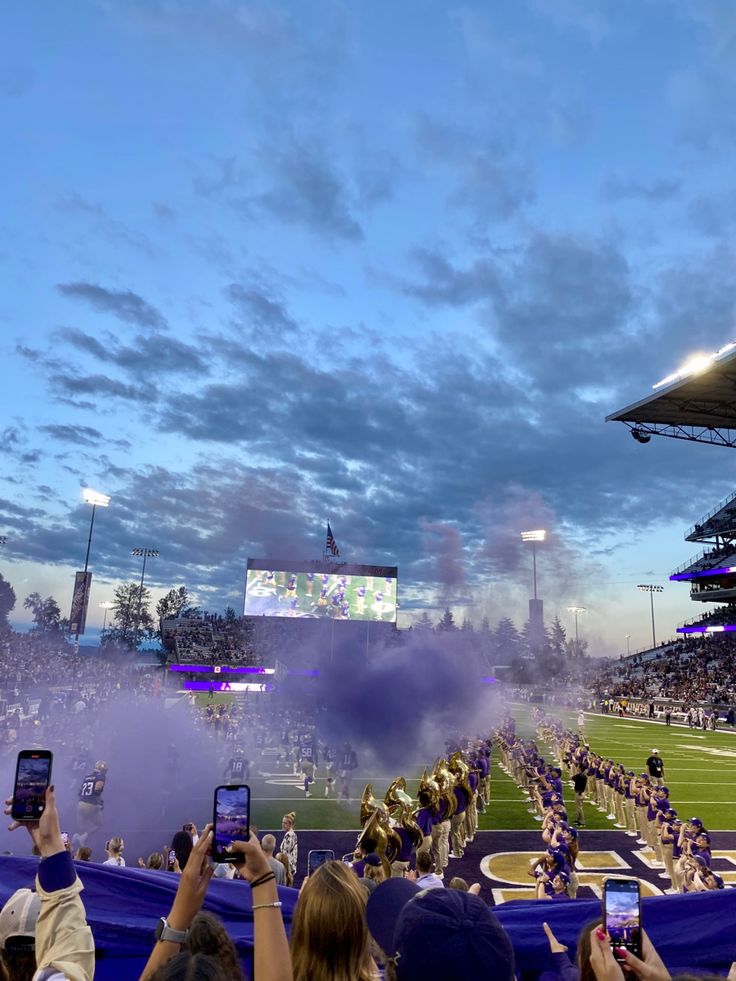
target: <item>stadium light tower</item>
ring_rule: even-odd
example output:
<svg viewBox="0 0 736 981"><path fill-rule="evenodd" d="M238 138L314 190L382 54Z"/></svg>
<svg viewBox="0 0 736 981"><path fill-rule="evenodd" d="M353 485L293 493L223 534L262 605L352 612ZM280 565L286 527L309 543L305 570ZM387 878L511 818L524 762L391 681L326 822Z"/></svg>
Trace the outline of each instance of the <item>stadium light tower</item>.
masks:
<svg viewBox="0 0 736 981"><path fill-rule="evenodd" d="M653 597L654 593L659 593L664 591L664 587L660 585L650 584L638 584L637 589L643 592L648 592L650 596L651 616L652 628L653 648L656 647L655 621L654 614Z"/></svg>
<svg viewBox="0 0 736 981"><path fill-rule="evenodd" d="M544 625L543 602L537 598L536 553L536 544L545 541L547 532L542 529L521 532L522 542L531 542L533 555L533 598L529 600L529 619L530 641L533 649L542 649L544 641Z"/></svg>
<svg viewBox="0 0 736 981"><path fill-rule="evenodd" d="M579 647L578 626L578 615L586 612L586 608L574 606L570 606L572 607L567 607L567 611L574 614L575 622L575 635L576 649L580 648Z"/></svg>
<svg viewBox="0 0 736 981"><path fill-rule="evenodd" d="M536 555L536 542L545 542L547 531L542 529L526 531L521 532L522 541L532 543L533 559L533 595L535 602L537 598Z"/></svg>
<svg viewBox="0 0 736 981"><path fill-rule="evenodd" d="M627 654L629 657L631 653L630 649L630 646L631 634L626 634L625 638L627 642Z"/></svg>
<svg viewBox="0 0 736 981"><path fill-rule="evenodd" d="M106 626L106 621L107 615L109 610L113 609L115 604L110 601L105 601L98 604L98 606L104 610L103 625L102 632L104 633Z"/></svg>
<svg viewBox="0 0 736 981"><path fill-rule="evenodd" d="M84 591L83 591L81 612L77 618L77 625L75 633L75 649L78 649L79 641L81 619L85 616L88 601L87 588L87 574L95 516L97 506L104 507L108 507L111 499L108 495L95 491L90 488L84 488L83 493L83 497L84 503L92 505L92 511L85 560L84 571Z"/></svg>
<svg viewBox="0 0 736 981"><path fill-rule="evenodd" d="M137 547L132 549L132 555L143 558L142 569L139 591L138 606L138 613L136 622L135 637L135 646L137 650L142 610L142 606L143 590L146 562L149 557L158 557L160 553L158 549L143 547Z"/></svg>

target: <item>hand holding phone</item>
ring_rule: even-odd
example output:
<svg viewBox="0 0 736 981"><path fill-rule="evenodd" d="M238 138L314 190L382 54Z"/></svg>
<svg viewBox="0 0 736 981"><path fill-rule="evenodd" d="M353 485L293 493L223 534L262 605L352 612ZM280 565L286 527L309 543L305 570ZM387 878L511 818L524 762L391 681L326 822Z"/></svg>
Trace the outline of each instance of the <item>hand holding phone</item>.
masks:
<svg viewBox="0 0 736 981"><path fill-rule="evenodd" d="M19 822L39 822L46 805L46 792L50 784L53 754L48 750L24 750L18 753L11 811L12 820Z"/></svg>
<svg viewBox="0 0 736 981"><path fill-rule="evenodd" d="M248 842L250 835L250 786L242 785L219 786L215 789L214 800L212 859L214 863L233 862L243 862L242 854L231 852L231 846L236 842Z"/></svg>
<svg viewBox="0 0 736 981"><path fill-rule="evenodd" d="M618 953L618 949L623 948L641 959L642 953L641 902L638 879L612 876L605 879L603 885L603 926L610 939L610 944L614 957L622 963L623 959Z"/></svg>

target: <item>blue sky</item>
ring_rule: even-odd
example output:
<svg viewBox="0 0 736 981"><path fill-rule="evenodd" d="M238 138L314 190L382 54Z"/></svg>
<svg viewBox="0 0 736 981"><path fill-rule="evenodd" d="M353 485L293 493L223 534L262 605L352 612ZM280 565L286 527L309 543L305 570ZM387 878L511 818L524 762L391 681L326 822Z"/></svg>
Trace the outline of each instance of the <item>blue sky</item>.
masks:
<svg viewBox="0 0 736 981"><path fill-rule="evenodd" d="M693 552L682 532L733 488L728 451L656 440L642 448L604 416L641 396L694 352L715 350L734 338L734 297L736 13L731 5L705 0L522 0L488 3L280 3L75 0L66 4L6 4L0 54L0 102L5 142L0 190L0 349L3 363L0 532L8 536L0 568L22 598L35 589L68 605L74 568L82 566L90 511L81 502L81 486L92 486L113 496L97 523L92 555L92 622L115 583L137 576L132 546L160 548L148 567L154 592L185 582L207 609L238 602L247 556L319 556L328 517L346 559L399 564L404 625L426 608L524 620L531 561L517 534L540 523L552 531L538 565L548 618L574 604L589 609L580 626L597 654L645 645L649 636L648 602L635 583L662 581ZM656 602L662 636L692 614L685 586L672 584Z"/></svg>

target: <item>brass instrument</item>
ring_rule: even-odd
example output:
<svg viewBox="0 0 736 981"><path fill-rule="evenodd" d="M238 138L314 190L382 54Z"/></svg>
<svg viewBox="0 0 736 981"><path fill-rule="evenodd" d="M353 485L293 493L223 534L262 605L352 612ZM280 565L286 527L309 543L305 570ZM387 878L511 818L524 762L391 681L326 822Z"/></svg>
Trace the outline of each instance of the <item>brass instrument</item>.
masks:
<svg viewBox="0 0 736 981"><path fill-rule="evenodd" d="M435 764L433 775L440 789L440 796L446 803L446 808L445 819L451 818L455 813L457 806L457 800L453 792L455 781L453 773L449 769L447 762L441 758ZM439 800L437 806L439 806Z"/></svg>
<svg viewBox="0 0 736 981"><path fill-rule="evenodd" d="M473 791L468 780L470 769L468 765L462 757L462 752L459 750L452 755L448 765L449 769L454 775L458 785L466 792L469 802L473 797Z"/></svg>
<svg viewBox="0 0 736 981"><path fill-rule="evenodd" d="M418 792L418 796L427 798L430 806L436 809L440 797L441 789L439 784L435 778L429 776L425 767L424 772L420 781Z"/></svg>
<svg viewBox="0 0 736 981"><path fill-rule="evenodd" d="M356 844L367 853L375 852L381 859L387 878L391 876L391 864L401 849L401 840L395 831L389 826L388 813L383 803L373 802L377 804L366 822ZM365 789L370 792L370 784ZM364 791L364 800L367 795ZM372 793L367 796L372 798Z"/></svg>
<svg viewBox="0 0 736 981"><path fill-rule="evenodd" d="M406 790L406 779L402 776L393 781L386 794L385 801L390 817L410 834L413 846L418 849L423 841L423 834L414 817L413 807L415 803Z"/></svg>
<svg viewBox="0 0 736 981"><path fill-rule="evenodd" d="M363 827L369 819L378 808L385 808L385 804L375 799L371 784L367 784L362 795L360 809L360 822Z"/></svg>

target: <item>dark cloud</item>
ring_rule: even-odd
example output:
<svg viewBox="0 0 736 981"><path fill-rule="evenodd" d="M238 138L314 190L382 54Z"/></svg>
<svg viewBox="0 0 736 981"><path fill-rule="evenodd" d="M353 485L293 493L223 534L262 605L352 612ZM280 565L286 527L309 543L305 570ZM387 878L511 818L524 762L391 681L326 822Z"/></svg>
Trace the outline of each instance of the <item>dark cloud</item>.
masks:
<svg viewBox="0 0 736 981"><path fill-rule="evenodd" d="M258 329L276 337L292 334L298 330L298 324L290 314L283 299L269 293L263 288L256 285L245 286L238 284L231 284L226 291L227 296L237 308L245 326Z"/></svg>
<svg viewBox="0 0 736 981"><path fill-rule="evenodd" d="M55 374L50 377L49 381L53 389L73 395L95 395L103 397L117 398L127 401L144 403L152 403L156 401L157 395L157 388L152 385L129 385L102 374L73 376L74 375Z"/></svg>
<svg viewBox="0 0 736 981"><path fill-rule="evenodd" d="M82 446L96 447L104 437L100 431L92 427L80 425L62 424L50 424L37 427L41 431L54 439Z"/></svg>
<svg viewBox="0 0 736 981"><path fill-rule="evenodd" d="M72 346L89 354L101 361L115 365L136 377L141 374L188 374L200 376L208 374L209 368L200 351L192 345L178 340L170 335L156 332L135 337L130 345L120 344L108 336L102 341L98 337L75 328L63 328L56 333L59 338Z"/></svg>
<svg viewBox="0 0 736 981"><path fill-rule="evenodd" d="M165 321L161 314L138 294L130 290L122 290L108 289L92 283L77 282L57 285L57 289L62 295L85 302L100 311L112 314L121 320L142 327L159 328L165 326Z"/></svg>
<svg viewBox="0 0 736 981"><path fill-rule="evenodd" d="M602 193L604 198L614 202L626 199L638 199L653 203L669 201L679 196L682 188L682 180L675 178L660 178L646 181L632 177L628 178L612 175L603 182Z"/></svg>
<svg viewBox="0 0 736 981"><path fill-rule="evenodd" d="M495 257L482 257L475 260L465 269L455 266L437 249L417 248L412 256L421 276L419 280L402 282L399 287L407 294L416 297L430 305L462 306L491 298L499 295L501 286L501 272Z"/></svg>
<svg viewBox="0 0 736 981"><path fill-rule="evenodd" d="M173 222L177 220L178 216L176 211L168 205L162 202L154 202L152 206L154 213L159 220L166 222Z"/></svg>
<svg viewBox="0 0 736 981"><path fill-rule="evenodd" d="M295 141L288 145L270 147L262 154L269 167L272 183L268 189L251 199L248 203L288 224L301 225L323 237L357 242L363 239L363 230L354 213L353 196L343 175L322 147L300 144Z"/></svg>
<svg viewBox="0 0 736 981"><path fill-rule="evenodd" d="M513 144L513 137L499 135L489 138L486 131L445 122L423 115L416 121L416 140L424 159L423 164L431 171L439 168L450 173L455 185L447 200L451 206L460 208L468 214L474 227L481 228L494 221L510 219L535 198L533 171L529 164L521 160Z"/></svg>

